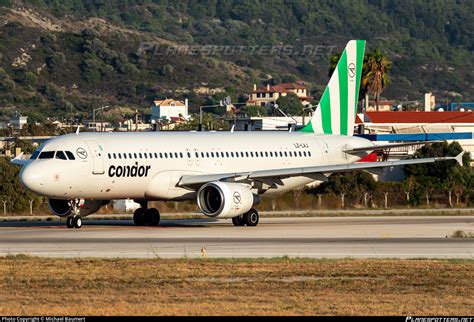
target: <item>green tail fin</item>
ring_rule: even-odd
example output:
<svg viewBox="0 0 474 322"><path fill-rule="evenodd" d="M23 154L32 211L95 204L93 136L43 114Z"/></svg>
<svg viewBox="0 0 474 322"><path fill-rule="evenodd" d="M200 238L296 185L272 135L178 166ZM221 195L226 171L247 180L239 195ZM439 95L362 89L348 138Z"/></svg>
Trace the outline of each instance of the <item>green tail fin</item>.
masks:
<svg viewBox="0 0 474 322"><path fill-rule="evenodd" d="M365 47L365 40L351 40L347 44L324 92L311 120L301 131L321 134L344 135L353 135L354 126L361 78Z"/></svg>

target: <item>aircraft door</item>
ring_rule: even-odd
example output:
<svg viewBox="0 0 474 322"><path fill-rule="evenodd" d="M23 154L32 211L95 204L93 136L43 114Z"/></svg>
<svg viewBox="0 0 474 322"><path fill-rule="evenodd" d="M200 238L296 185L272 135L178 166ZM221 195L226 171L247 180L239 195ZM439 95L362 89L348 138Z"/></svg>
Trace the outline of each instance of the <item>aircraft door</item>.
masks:
<svg viewBox="0 0 474 322"><path fill-rule="evenodd" d="M193 161L192 159L192 155L190 149L186 148L186 154L187 162L188 166L192 166Z"/></svg>
<svg viewBox="0 0 474 322"><path fill-rule="evenodd" d="M93 165L93 169L92 173L95 174L103 174L105 173L104 168L104 163L102 147L94 140L87 140L85 141L88 147L92 157Z"/></svg>

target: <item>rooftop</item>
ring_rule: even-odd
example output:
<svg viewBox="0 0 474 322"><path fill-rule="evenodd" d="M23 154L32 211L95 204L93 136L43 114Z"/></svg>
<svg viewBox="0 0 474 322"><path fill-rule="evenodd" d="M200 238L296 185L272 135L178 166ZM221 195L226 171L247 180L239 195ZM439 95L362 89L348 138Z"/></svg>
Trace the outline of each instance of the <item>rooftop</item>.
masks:
<svg viewBox="0 0 474 322"><path fill-rule="evenodd" d="M411 111L403 112L369 112L371 111L365 113L367 122L375 123L379 124L384 123L394 124L395 123L419 123L423 124L430 123L474 123L474 112L432 112L434 111L426 112L409 112ZM362 123L358 116L355 123Z"/></svg>

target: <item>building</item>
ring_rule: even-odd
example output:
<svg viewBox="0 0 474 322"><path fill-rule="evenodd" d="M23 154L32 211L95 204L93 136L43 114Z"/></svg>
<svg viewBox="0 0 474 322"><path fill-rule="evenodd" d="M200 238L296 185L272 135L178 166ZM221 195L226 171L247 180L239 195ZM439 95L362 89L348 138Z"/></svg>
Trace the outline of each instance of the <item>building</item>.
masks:
<svg viewBox="0 0 474 322"><path fill-rule="evenodd" d="M379 100L378 105L379 103L379 111L388 111L386 112L393 111L393 110L397 105L397 101L393 100ZM376 104L375 100L366 100L367 104L365 110L368 111L376 111Z"/></svg>
<svg viewBox="0 0 474 322"><path fill-rule="evenodd" d="M309 95L309 91L302 81L298 81L293 83L283 83L271 86L272 85L268 85L264 87L257 88L256 84L254 84L253 90L246 102L246 106L268 106L276 103L279 97L285 96L291 93L296 94L300 99L302 104L306 106L310 104L310 103L313 98Z"/></svg>
<svg viewBox="0 0 474 322"><path fill-rule="evenodd" d="M105 132L109 132L114 130L113 126L109 122L93 121L89 120L84 122L84 128L86 131Z"/></svg>
<svg viewBox="0 0 474 322"><path fill-rule="evenodd" d="M188 99L185 99L185 101L179 101L172 99L167 99L163 100L154 100L152 107L152 119L156 120L163 119L171 120L173 118L178 118L183 117L187 120L189 116L188 111Z"/></svg>
<svg viewBox="0 0 474 322"><path fill-rule="evenodd" d="M10 118L10 126L11 126L15 129L22 129L27 123L27 116L23 116L18 113L14 113L16 114Z"/></svg>
<svg viewBox="0 0 474 322"><path fill-rule="evenodd" d="M238 117L236 120L236 125L234 129L236 131L262 131L260 130L269 131L288 131L290 128L295 129L303 127L311 119L311 115L304 118L301 116L290 117L270 116L264 117ZM230 129L234 122L233 118L225 119Z"/></svg>

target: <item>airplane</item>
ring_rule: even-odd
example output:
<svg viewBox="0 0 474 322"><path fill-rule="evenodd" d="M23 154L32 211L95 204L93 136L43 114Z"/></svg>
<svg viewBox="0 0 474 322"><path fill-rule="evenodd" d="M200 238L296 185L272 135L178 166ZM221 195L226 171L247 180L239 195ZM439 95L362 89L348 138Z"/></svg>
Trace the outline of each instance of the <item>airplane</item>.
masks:
<svg viewBox="0 0 474 322"><path fill-rule="evenodd" d="M33 192L49 198L49 209L53 214L66 218L67 228L81 228L83 217L95 212L114 199L133 199L142 206L132 214L135 225L157 226L160 222L160 214L157 209L148 207L148 201L169 201L196 200L200 211L206 216L216 218L231 218L235 226L256 226L259 221L258 211L254 208L261 196L284 192L318 180L325 181L330 173L358 170L377 171L382 168L447 160L455 160L461 164L462 153L456 157L425 158L378 162L357 162L372 152L381 149L399 146L421 144L419 142L378 145L369 140L353 136L355 119L365 46L365 40L352 40L347 43L336 68L309 123L299 131L224 132L220 131L200 132L167 132L83 133L74 133L56 137L45 142L26 161L17 156L10 162L23 166L19 175L22 184Z"/></svg>

